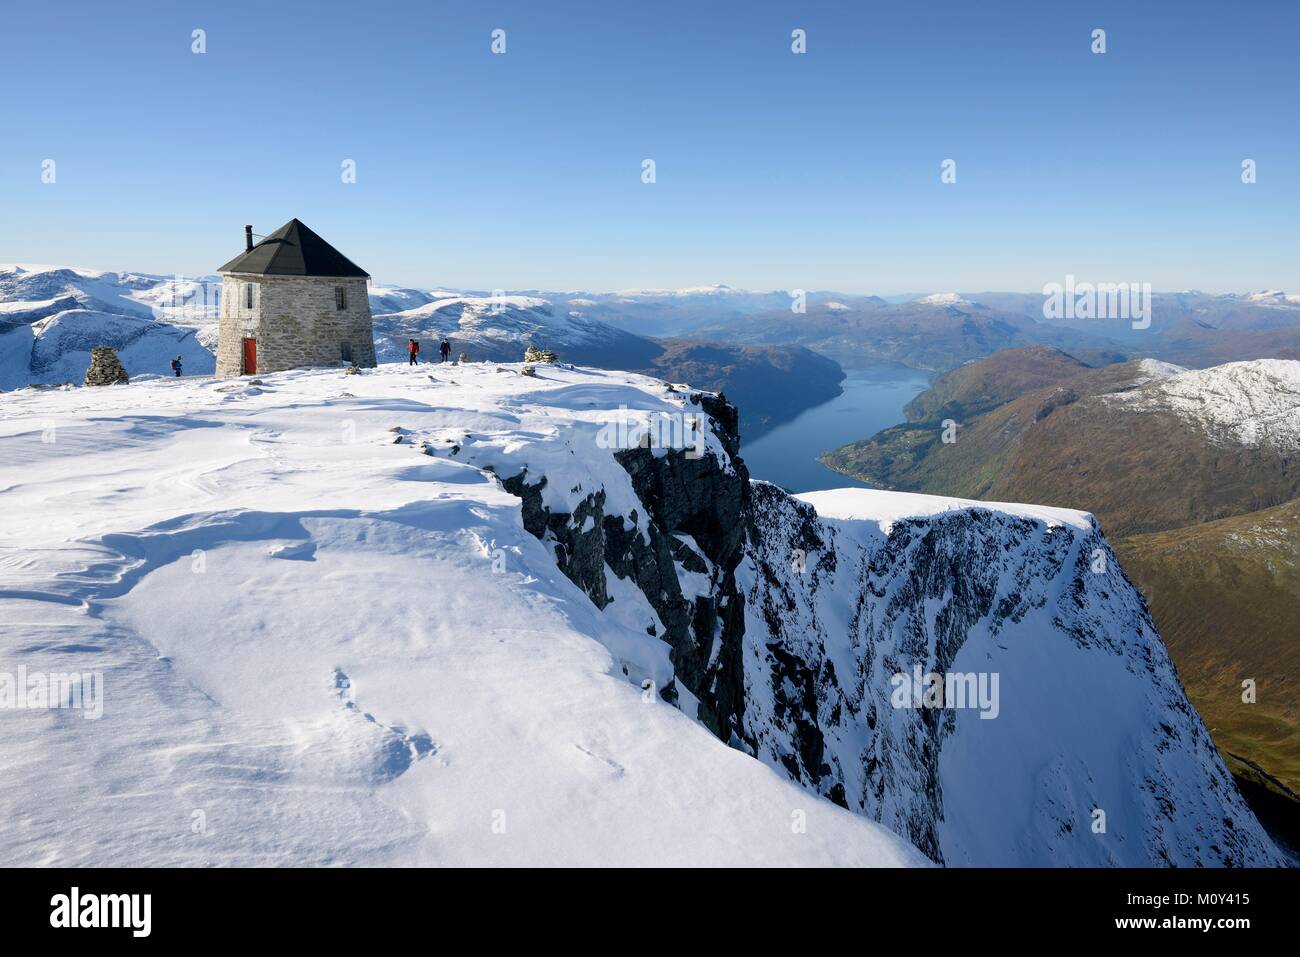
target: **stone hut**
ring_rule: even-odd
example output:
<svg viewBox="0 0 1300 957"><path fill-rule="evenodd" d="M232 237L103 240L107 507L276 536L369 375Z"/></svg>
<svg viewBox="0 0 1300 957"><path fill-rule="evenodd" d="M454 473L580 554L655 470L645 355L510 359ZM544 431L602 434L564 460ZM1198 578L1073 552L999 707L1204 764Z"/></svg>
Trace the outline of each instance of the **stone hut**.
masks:
<svg viewBox="0 0 1300 957"><path fill-rule="evenodd" d="M254 245L251 226L245 226L246 251L217 270L223 276L216 374L223 377L272 372L301 367L344 364L365 367L377 365L368 295L368 274L296 218Z"/></svg>

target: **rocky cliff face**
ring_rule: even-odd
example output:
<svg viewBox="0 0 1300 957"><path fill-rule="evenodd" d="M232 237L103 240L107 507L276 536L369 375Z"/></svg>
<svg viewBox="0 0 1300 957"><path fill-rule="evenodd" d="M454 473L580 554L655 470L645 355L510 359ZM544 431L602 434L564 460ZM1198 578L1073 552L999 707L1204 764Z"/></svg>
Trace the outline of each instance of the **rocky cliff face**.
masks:
<svg viewBox="0 0 1300 957"><path fill-rule="evenodd" d="M638 507L613 513L603 488L590 492L572 512L556 513L543 505L544 483L568 478L522 474L506 478L504 487L523 498L525 527L552 546L558 566L602 609L618 604L612 593L631 584L658 618L646 629L668 643L675 677L659 693L705 723L715 734L827 799L893 828L937 862L958 865L1274 865L1280 858L1238 793L1185 695L1144 604L1089 515L967 503L874 498L844 510L842 500L802 501L767 483L751 482L739 453L735 409L716 396L693 394L719 441L713 452L694 459L684 451L634 447L611 452L630 478Z"/></svg>
<svg viewBox="0 0 1300 957"><path fill-rule="evenodd" d="M553 542L558 567L601 608L611 604L606 574L631 582L653 609L660 623L648 629L670 645L675 679L659 691L665 699L680 704L681 689L689 690L699 718L723 740L739 740L743 724L743 668L740 655L744 630L744 606L735 575L746 545L745 515L749 496L748 474L739 458L736 409L710 394L695 393L690 400L709 416L729 460L724 467L715 456L692 457L679 450L665 452L640 446L611 452L626 471L643 512L634 509L627 515L607 514L604 490L591 493L570 513L555 513L544 508L541 494L548 476L529 485L527 473L508 477L502 485L522 499L525 529L538 537Z"/></svg>

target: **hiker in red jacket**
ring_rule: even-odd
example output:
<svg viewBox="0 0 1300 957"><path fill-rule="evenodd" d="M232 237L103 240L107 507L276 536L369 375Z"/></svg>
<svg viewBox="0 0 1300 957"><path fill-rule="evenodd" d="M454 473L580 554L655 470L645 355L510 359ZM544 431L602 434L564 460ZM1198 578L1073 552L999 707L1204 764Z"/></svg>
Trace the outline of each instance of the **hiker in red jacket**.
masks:
<svg viewBox="0 0 1300 957"><path fill-rule="evenodd" d="M419 342L412 338L408 340L409 365L418 365Z"/></svg>

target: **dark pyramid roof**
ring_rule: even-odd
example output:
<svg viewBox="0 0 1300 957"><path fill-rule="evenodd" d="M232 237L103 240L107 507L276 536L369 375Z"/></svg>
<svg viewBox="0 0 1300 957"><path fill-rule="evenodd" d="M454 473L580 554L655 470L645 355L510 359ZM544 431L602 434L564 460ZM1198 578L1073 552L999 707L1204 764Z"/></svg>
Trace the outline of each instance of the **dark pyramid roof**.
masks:
<svg viewBox="0 0 1300 957"><path fill-rule="evenodd" d="M311 229L295 218L217 270L221 273L233 272L267 275L329 277L369 277L367 273L348 259Z"/></svg>

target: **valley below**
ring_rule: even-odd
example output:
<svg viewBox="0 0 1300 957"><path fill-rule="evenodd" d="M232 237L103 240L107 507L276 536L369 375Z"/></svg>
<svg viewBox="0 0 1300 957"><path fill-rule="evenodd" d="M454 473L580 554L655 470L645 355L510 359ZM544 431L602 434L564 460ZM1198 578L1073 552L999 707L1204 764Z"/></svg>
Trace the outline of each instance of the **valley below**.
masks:
<svg viewBox="0 0 1300 957"><path fill-rule="evenodd" d="M864 433L869 433L897 420L904 406L927 386L927 376L917 371L897 366L878 365L849 370L843 383L841 395L800 412L792 419L767 432L755 434L745 428L745 417L741 419L742 454L753 476L776 484L795 493L850 486L867 487L864 483L830 470L819 460L822 454Z"/></svg>

